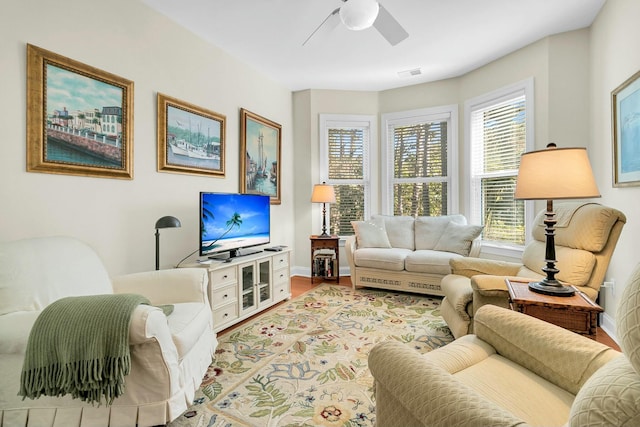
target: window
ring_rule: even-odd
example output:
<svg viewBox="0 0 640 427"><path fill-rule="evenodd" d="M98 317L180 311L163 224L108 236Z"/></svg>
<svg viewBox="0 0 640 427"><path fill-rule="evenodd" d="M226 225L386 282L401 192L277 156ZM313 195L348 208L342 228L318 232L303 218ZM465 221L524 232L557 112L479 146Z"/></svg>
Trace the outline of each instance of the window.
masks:
<svg viewBox="0 0 640 427"><path fill-rule="evenodd" d="M453 210L457 210L457 187L450 177L458 175L455 170L456 160L457 106L442 107L387 114L381 116L386 130L382 140L383 152L383 212L390 215L433 216L445 215Z"/></svg>
<svg viewBox="0 0 640 427"><path fill-rule="evenodd" d="M465 119L470 150L470 219L472 223L484 225L483 237L483 246L506 247L523 246L528 233L527 224L530 214L529 209L524 201L513 199L521 155L533 145L533 79L528 80L465 102Z"/></svg>
<svg viewBox="0 0 640 427"><path fill-rule="evenodd" d="M350 221L368 219L371 194L369 167L369 159L370 141L375 139L375 117L359 115L336 115L320 114L320 180L333 185L336 195L336 203L329 205L328 214L328 226L331 234L342 236L355 234Z"/></svg>

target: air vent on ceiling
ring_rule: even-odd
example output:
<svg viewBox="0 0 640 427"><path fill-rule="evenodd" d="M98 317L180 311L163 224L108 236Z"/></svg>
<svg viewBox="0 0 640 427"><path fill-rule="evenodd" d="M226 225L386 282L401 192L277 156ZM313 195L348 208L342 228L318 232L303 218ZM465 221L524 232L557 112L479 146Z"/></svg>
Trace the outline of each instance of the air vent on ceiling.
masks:
<svg viewBox="0 0 640 427"><path fill-rule="evenodd" d="M403 77L402 78L406 77L410 77L420 75L422 74L422 72L420 68L414 68L416 69L407 70L398 72L399 77Z"/></svg>

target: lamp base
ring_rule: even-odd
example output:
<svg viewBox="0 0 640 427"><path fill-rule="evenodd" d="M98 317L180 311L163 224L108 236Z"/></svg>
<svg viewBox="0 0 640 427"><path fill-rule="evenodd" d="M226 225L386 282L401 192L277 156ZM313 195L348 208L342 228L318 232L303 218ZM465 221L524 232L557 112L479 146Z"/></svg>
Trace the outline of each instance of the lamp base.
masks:
<svg viewBox="0 0 640 427"><path fill-rule="evenodd" d="M538 282L533 282L529 283L528 288L533 292L539 293L552 296L565 297L569 297L574 295L575 291L572 287L559 284L549 284L544 281Z"/></svg>

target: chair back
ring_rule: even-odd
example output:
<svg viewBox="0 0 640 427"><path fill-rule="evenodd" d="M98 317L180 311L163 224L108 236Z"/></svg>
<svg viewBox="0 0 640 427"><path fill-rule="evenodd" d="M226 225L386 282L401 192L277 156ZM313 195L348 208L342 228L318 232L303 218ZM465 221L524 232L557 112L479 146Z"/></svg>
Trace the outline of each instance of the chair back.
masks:
<svg viewBox="0 0 640 427"><path fill-rule="evenodd" d="M579 287L594 301L605 276L609 263L626 220L625 215L616 209L595 203L573 202L565 202L554 205L556 217L555 234L556 266L560 271L555 277L559 280ZM531 273L541 275L544 264L546 246L545 221L545 212L543 209L536 217L532 233L533 241L528 244L523 254L523 263L527 270L520 272L519 276L531 276Z"/></svg>
<svg viewBox="0 0 640 427"><path fill-rule="evenodd" d="M107 272L94 250L85 243L70 237L42 237L0 243L0 315L20 311L39 311L51 303L63 297L113 293L111 282Z"/></svg>

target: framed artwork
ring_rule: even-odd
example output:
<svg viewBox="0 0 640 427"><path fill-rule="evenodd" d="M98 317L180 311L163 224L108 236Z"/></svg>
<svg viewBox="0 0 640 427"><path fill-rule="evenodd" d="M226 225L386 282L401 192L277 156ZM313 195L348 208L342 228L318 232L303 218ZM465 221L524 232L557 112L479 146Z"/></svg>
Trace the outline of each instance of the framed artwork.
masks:
<svg viewBox="0 0 640 427"><path fill-rule="evenodd" d="M157 111L158 115L157 126L158 162L157 160L158 171L163 171L221 177L225 177L225 138L226 116L168 96L158 93L157 98Z"/></svg>
<svg viewBox="0 0 640 427"><path fill-rule="evenodd" d="M27 171L34 172L128 179L133 179L133 82L27 43Z"/></svg>
<svg viewBox="0 0 640 427"><path fill-rule="evenodd" d="M281 142L281 125L242 108L240 121L241 125L240 139L241 145L240 155L241 193L269 195L272 204L281 204L280 170Z"/></svg>
<svg viewBox="0 0 640 427"><path fill-rule="evenodd" d="M613 144L613 187L640 186L640 70L624 82L612 92L612 122Z"/></svg>

